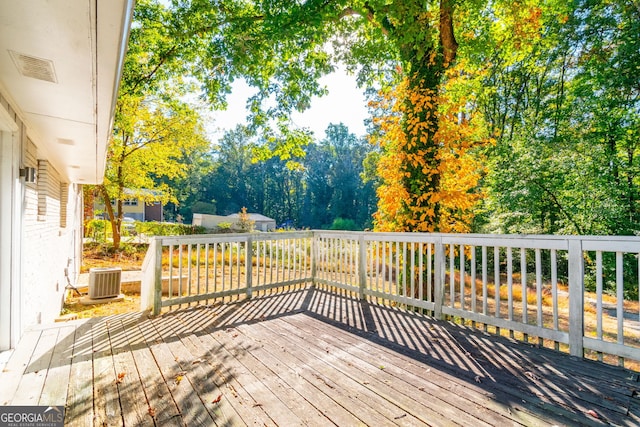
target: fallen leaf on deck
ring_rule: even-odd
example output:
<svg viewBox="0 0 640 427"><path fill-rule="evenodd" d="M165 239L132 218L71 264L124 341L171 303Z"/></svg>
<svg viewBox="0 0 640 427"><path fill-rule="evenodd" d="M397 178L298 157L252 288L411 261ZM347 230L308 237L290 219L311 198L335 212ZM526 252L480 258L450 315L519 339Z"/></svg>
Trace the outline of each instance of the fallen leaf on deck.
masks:
<svg viewBox="0 0 640 427"><path fill-rule="evenodd" d="M126 374L125 372L122 372L117 375L116 384L118 384L122 383L124 378Z"/></svg>
<svg viewBox="0 0 640 427"><path fill-rule="evenodd" d="M149 407L148 412L151 417L155 417L155 412L154 408Z"/></svg>
<svg viewBox="0 0 640 427"><path fill-rule="evenodd" d="M599 419L599 417L597 413L595 412L597 411L592 410L588 410L586 413L591 416L597 419Z"/></svg>
<svg viewBox="0 0 640 427"><path fill-rule="evenodd" d="M177 375L175 379L175 384L177 385L182 381L183 377L183 375Z"/></svg>
<svg viewBox="0 0 640 427"><path fill-rule="evenodd" d="M218 398L216 398L211 402L214 403L219 403L221 401L222 395L223 394L221 394L216 397Z"/></svg>
<svg viewBox="0 0 640 427"><path fill-rule="evenodd" d="M526 371L525 374L526 376L535 381L538 381L539 379L539 377L532 372L530 371Z"/></svg>

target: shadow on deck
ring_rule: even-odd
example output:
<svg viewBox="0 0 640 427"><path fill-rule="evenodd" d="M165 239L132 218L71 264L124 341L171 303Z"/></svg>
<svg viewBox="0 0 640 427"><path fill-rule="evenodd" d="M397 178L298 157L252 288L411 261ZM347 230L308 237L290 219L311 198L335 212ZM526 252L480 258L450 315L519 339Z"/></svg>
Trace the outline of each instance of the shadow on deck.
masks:
<svg viewBox="0 0 640 427"><path fill-rule="evenodd" d="M483 333L473 329L358 300L349 295L309 288L231 303L189 307L151 318L141 312L54 325L27 332L0 375L0 405L66 405L65 425L282 425L582 425L640 425L640 384L637 373Z"/></svg>

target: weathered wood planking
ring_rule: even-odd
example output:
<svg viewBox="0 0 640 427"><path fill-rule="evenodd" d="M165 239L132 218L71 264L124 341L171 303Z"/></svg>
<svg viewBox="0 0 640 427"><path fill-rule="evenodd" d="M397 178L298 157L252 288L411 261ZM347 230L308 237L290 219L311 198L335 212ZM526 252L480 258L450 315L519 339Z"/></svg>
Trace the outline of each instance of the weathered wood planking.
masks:
<svg viewBox="0 0 640 427"><path fill-rule="evenodd" d="M94 418L94 396L93 392L94 381L92 341L92 324L102 320L97 319L93 319L76 327L73 341L69 349L72 355L67 393L66 395L65 426L76 427L92 426Z"/></svg>
<svg viewBox="0 0 640 427"><path fill-rule="evenodd" d="M16 393L16 391L28 366L41 334L41 330L32 330L25 333L18 346L13 352L8 361L1 374L2 380L0 390L0 405L10 405Z"/></svg>
<svg viewBox="0 0 640 427"><path fill-rule="evenodd" d="M154 422L149 409L150 409L142 382L137 369L133 352L131 348L121 318L115 318L110 323L109 333L110 343L112 349L114 370L117 374L115 382L117 387L120 404L122 409L123 421L124 425L147 426L153 426ZM133 323L128 325L133 328Z"/></svg>
<svg viewBox="0 0 640 427"><path fill-rule="evenodd" d="M66 402L67 389L71 370L72 355L70 350L73 348L72 344L75 337L75 326L68 325L61 327L58 331L57 340L47 372L43 389L37 404L41 406L64 406Z"/></svg>
<svg viewBox="0 0 640 427"><path fill-rule="evenodd" d="M640 384L637 373L483 333L477 330L361 301L348 292L333 293L317 289L272 294L240 302L179 310L151 319L141 312L52 326L27 333L0 375L0 403L67 404L65 426L135 425L178 426L279 425L339 426L362 425L528 425L638 425L640 418Z"/></svg>
<svg viewBox="0 0 640 427"><path fill-rule="evenodd" d="M24 372L14 396L10 405L37 405L39 401L55 346L57 340L58 332L58 328L51 328L42 330L37 344L34 350L28 365Z"/></svg>
<svg viewBox="0 0 640 427"><path fill-rule="evenodd" d="M96 322L92 328L93 374L94 427L98 427L116 425L121 425L123 420L117 386L118 374L114 365L109 336L108 328L113 319L108 317L100 321Z"/></svg>
<svg viewBox="0 0 640 427"><path fill-rule="evenodd" d="M160 374L159 368L149 347L150 343L145 340L146 332L146 328L152 326L150 321L144 322L138 321L134 324L130 324L125 328L125 332L133 357L136 369L144 389L145 396L148 406L148 415L155 420L156 424L171 426L179 426L183 425L178 409L170 394L169 388Z"/></svg>
<svg viewBox="0 0 640 427"><path fill-rule="evenodd" d="M148 339L153 343L150 348L161 372L160 380L165 382L169 389L171 397L177 405L180 417L185 425L213 425L213 420L208 412L201 402L192 382L185 378L186 373L178 362L181 357L179 343L176 343L177 339L165 325L170 321L169 315L165 318L160 318L155 321L150 322L153 328L146 331Z"/></svg>

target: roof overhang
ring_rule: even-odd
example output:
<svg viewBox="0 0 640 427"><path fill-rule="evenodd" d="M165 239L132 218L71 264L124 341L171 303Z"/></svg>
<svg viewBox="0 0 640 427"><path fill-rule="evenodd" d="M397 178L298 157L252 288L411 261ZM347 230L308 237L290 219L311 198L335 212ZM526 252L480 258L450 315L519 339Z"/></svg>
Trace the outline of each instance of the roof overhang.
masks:
<svg viewBox="0 0 640 427"><path fill-rule="evenodd" d="M78 183L101 183L104 175L107 147L112 130L114 109L131 23L134 0L22 0L0 2L0 84L27 127L28 134L38 148L38 157L49 160L65 180Z"/></svg>

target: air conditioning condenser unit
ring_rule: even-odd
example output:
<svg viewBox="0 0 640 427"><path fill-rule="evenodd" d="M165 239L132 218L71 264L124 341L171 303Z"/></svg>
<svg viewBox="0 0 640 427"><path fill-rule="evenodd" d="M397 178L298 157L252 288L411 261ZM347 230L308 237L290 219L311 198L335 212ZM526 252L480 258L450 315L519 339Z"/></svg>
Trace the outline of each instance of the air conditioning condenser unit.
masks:
<svg viewBox="0 0 640 427"><path fill-rule="evenodd" d="M111 267L106 268L90 268L89 285L89 299L95 299L116 297L120 294L121 288L121 268Z"/></svg>

